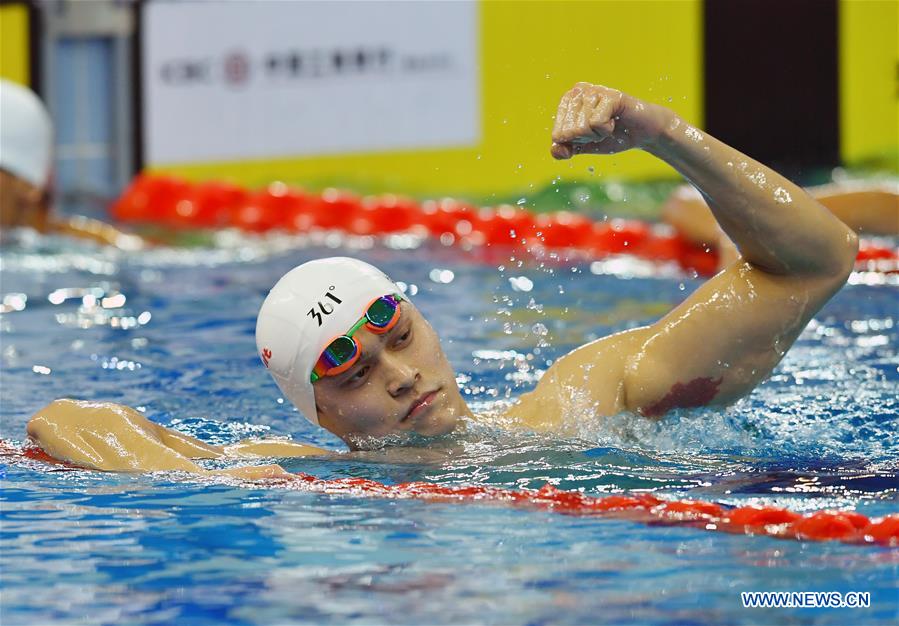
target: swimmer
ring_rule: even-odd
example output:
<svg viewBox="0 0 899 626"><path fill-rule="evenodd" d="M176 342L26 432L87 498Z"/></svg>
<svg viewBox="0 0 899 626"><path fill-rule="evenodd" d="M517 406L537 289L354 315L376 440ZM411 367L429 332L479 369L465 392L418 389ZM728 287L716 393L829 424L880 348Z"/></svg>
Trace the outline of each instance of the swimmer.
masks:
<svg viewBox="0 0 899 626"><path fill-rule="evenodd" d="M856 234L800 187L686 122L669 109L603 86L579 83L562 97L552 133L551 154L558 159L643 150L670 164L701 191L718 223L739 250L739 257L656 323L622 332L585 344L555 362L532 390L492 416L534 431L559 431L566 415L581 414L587 407L600 416L631 412L657 420L673 409L726 405L745 395L768 376L816 312L842 287L853 267L858 245ZM330 258L308 262L288 272L271 290L259 312L256 336L259 355L283 393L307 419L341 437L353 451L368 439L411 432L427 438L459 430L466 420L480 420L465 403L434 328L396 284L376 268L351 258ZM50 455L88 468L137 470L190 468L191 458L229 453L152 424L135 410L114 406L58 401L35 414L28 426L28 435ZM247 442L234 453L284 456L324 453L311 447L279 448L277 443Z"/></svg>
<svg viewBox="0 0 899 626"><path fill-rule="evenodd" d="M28 227L43 233L59 233L129 250L139 249L143 241L137 236L124 234L108 224L82 216L74 216L68 219L55 218L52 214L52 177L53 129L48 111L37 95L27 88L7 80L0 78L0 230L5 232L13 228Z"/></svg>
<svg viewBox="0 0 899 626"><path fill-rule="evenodd" d="M892 182L854 182L850 183L836 183L809 188L805 191L859 235L899 237L899 184ZM723 269L737 258L739 254L737 249L721 228L697 189L689 185L681 185L667 198L662 207L662 218L693 244L717 249L719 253L719 269Z"/></svg>

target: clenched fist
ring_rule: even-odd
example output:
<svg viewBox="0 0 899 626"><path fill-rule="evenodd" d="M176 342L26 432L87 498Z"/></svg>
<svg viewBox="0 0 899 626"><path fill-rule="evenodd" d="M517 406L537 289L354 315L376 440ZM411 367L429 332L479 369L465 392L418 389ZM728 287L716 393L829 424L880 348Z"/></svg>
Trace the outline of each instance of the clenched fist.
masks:
<svg viewBox="0 0 899 626"><path fill-rule="evenodd" d="M651 147L663 132L676 118L673 112L664 107L644 102L615 89L583 82L579 82L563 96L559 105L552 136L553 142L551 152L556 159L567 159L577 154L613 154L633 148L645 149Z"/></svg>

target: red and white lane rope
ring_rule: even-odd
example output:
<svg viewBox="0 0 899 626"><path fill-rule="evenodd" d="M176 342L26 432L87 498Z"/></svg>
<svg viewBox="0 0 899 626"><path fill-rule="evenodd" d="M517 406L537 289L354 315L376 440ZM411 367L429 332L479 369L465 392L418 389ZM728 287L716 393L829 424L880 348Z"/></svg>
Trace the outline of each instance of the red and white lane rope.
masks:
<svg viewBox="0 0 899 626"><path fill-rule="evenodd" d="M443 502L494 504L550 511L566 515L623 519L655 526L688 526L706 530L736 534L760 535L777 538L805 541L835 541L852 544L899 547L899 513L873 519L853 511L820 511L802 514L781 507L767 506L730 507L699 500L667 500L645 493L622 495L592 496L575 491L560 490L548 484L537 490L517 490L488 486L449 486L426 482L413 482L390 485L362 478L322 479L300 472L287 478L281 477L261 480L266 484L309 492L358 497L388 499L408 499ZM0 440L0 456L15 461L23 458L59 465L74 470L79 468L58 461L35 445L20 447Z"/></svg>
<svg viewBox="0 0 899 626"><path fill-rule="evenodd" d="M317 195L276 182L261 190L249 190L232 184L214 181L195 184L167 175L140 174L111 207L111 215L119 221L155 224L176 229L206 229L235 228L257 233L278 230L302 234L315 230L337 230L353 235L387 235L407 232L433 237L446 245L463 245L469 248L489 246L515 248L528 251L562 249L577 250L587 257L598 259L613 255L625 254L656 262L675 262L683 269L707 276L717 272L718 259L717 250L692 243L670 229L635 220L594 221L580 214L565 211L549 214L535 214L517 206L479 207L453 199L419 202L391 195L361 198L352 194L331 189ZM871 240L862 240L857 261L860 271L899 272L899 249Z"/></svg>

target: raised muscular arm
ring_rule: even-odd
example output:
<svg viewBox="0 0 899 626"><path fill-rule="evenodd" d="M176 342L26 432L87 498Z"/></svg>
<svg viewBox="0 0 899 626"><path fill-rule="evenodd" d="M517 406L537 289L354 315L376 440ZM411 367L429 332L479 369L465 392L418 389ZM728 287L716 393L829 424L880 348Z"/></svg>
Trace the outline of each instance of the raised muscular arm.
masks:
<svg viewBox="0 0 899 626"><path fill-rule="evenodd" d="M768 375L820 307L841 288L851 270L857 249L857 236L803 190L770 169L683 121L667 108L644 102L610 88L581 83L562 97L554 131L552 153L557 158L569 158L577 154L612 154L636 147L667 161L702 193L720 226L737 246L741 256L654 325L633 331L634 349L623 362L621 406L654 417L674 408L726 403L746 394ZM576 351L583 362L585 347ZM596 342L598 352L606 344Z"/></svg>

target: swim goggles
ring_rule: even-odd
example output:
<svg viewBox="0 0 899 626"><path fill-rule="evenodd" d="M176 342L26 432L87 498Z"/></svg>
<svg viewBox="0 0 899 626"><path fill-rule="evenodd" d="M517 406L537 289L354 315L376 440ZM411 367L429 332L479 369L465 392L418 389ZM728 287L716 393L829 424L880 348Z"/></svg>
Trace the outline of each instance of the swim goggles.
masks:
<svg viewBox="0 0 899 626"><path fill-rule="evenodd" d="M391 330L398 323L400 316L399 302L404 299L402 295L398 294L381 296L369 304L364 315L347 333L332 340L322 353L312 371L310 379L313 383L322 377L339 375L352 367L361 356L361 347L354 335L362 326L374 334L383 334Z"/></svg>

